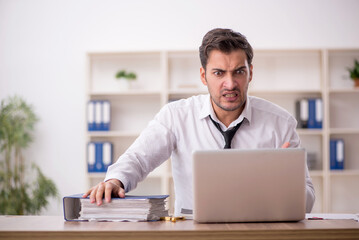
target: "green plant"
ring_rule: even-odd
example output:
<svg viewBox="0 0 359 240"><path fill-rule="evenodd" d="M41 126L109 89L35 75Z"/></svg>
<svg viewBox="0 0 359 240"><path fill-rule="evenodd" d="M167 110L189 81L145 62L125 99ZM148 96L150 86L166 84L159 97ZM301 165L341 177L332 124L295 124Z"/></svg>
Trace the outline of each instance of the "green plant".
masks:
<svg viewBox="0 0 359 240"><path fill-rule="evenodd" d="M359 79L359 63L356 59L354 62L354 67L352 68L348 68L350 75L351 79Z"/></svg>
<svg viewBox="0 0 359 240"><path fill-rule="evenodd" d="M135 73L131 72L128 73L124 70L120 70L122 71L118 71L116 74L116 78L119 79L123 78L129 80L135 80L137 77Z"/></svg>
<svg viewBox="0 0 359 240"><path fill-rule="evenodd" d="M33 164L31 169L35 169L36 175L34 182L29 175L28 165L25 161L22 150L28 147L33 140L32 133L35 124L38 120L31 107L20 97L14 96L1 101L0 116L0 214L18 215L39 213L41 209L48 205L48 197L53 196L57 196L57 189L53 181L44 176L39 167Z"/></svg>

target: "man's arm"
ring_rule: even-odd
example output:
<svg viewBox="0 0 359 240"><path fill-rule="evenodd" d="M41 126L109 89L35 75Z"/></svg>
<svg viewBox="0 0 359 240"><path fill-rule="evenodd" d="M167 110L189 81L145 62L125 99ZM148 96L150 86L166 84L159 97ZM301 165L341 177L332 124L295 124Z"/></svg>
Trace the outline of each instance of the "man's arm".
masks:
<svg viewBox="0 0 359 240"><path fill-rule="evenodd" d="M306 213L310 213L313 207L315 200L315 192L313 184L309 174L309 169L308 171L307 163L305 163L305 172L306 192ZM287 147L296 147L294 148L300 147L301 142L296 130L297 121L293 119L291 120L294 120L291 127L288 130L287 136L290 136L288 144L286 142L283 146L287 145ZM292 142L295 144L289 146L289 142Z"/></svg>
<svg viewBox="0 0 359 240"><path fill-rule="evenodd" d="M172 116L169 108L166 104L161 110L140 135L124 154L120 156L118 160L108 168L106 175L105 181L98 184L87 191L83 196L85 197L90 196L91 202L101 205L103 196L105 196L106 203L111 201L111 196L120 197L124 197L125 193L135 188L138 182L143 180L153 169L157 167L169 158L175 146L175 137L172 131Z"/></svg>
<svg viewBox="0 0 359 240"><path fill-rule="evenodd" d="M312 181L309 175L309 172L306 166L306 213L310 213L314 205L315 199L315 192L314 187L312 183Z"/></svg>

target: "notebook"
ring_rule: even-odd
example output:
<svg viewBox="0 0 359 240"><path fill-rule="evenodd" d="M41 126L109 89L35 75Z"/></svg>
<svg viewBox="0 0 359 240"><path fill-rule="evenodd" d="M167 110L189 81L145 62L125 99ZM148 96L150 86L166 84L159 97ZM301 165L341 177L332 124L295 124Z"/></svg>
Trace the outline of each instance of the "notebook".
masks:
<svg viewBox="0 0 359 240"><path fill-rule="evenodd" d="M196 222L263 222L286 221L298 221L305 218L305 168L306 154L305 149L295 149L271 149L241 150L235 149L221 150L195 151L193 154L193 190L194 198L193 217Z"/></svg>

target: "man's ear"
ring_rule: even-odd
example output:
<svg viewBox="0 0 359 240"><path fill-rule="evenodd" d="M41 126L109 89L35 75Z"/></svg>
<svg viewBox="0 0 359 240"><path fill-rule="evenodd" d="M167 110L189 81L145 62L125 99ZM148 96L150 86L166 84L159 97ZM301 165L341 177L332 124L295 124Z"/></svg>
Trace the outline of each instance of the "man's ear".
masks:
<svg viewBox="0 0 359 240"><path fill-rule="evenodd" d="M249 81L250 83L253 77L253 66L251 63L249 70L250 68L250 77Z"/></svg>
<svg viewBox="0 0 359 240"><path fill-rule="evenodd" d="M206 76L205 75L206 73L204 68L202 66L200 69L200 75L202 83L206 86L207 86Z"/></svg>

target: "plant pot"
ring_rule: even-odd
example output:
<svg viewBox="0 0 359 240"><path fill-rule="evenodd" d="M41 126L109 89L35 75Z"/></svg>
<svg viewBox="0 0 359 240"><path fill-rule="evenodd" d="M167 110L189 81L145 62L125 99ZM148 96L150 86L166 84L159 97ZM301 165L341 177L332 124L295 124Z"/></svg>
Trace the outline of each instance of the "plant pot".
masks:
<svg viewBox="0 0 359 240"><path fill-rule="evenodd" d="M354 87L359 87L359 78L355 78L357 79L353 79L354 83Z"/></svg>
<svg viewBox="0 0 359 240"><path fill-rule="evenodd" d="M119 79L118 81L119 91L124 92L122 91L127 91L131 88L131 84L130 81L129 81L125 79Z"/></svg>

